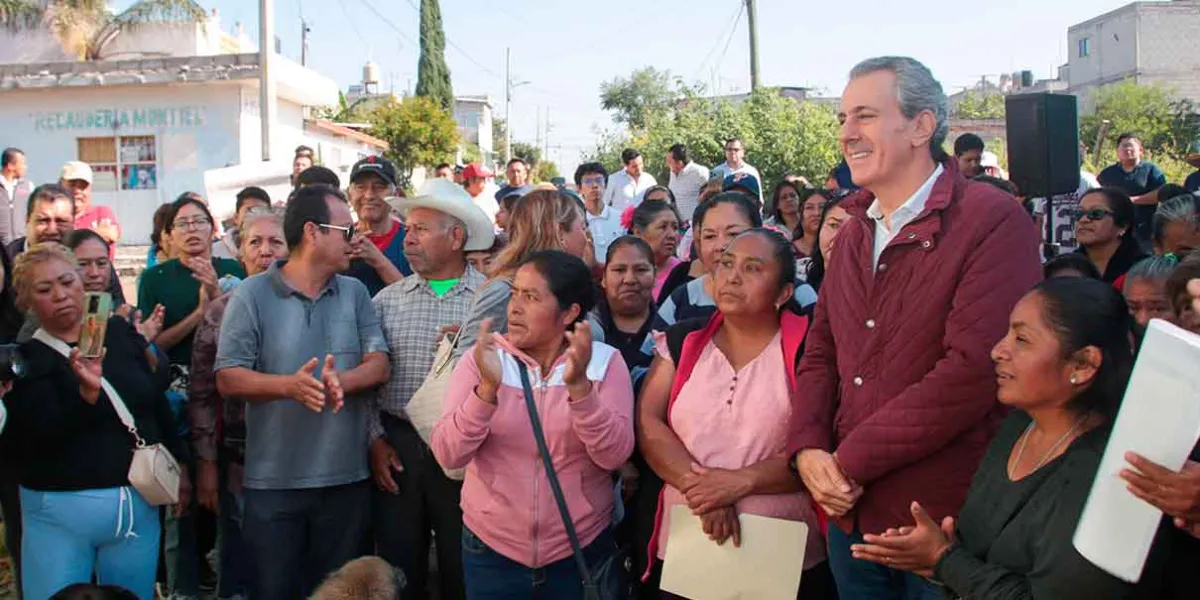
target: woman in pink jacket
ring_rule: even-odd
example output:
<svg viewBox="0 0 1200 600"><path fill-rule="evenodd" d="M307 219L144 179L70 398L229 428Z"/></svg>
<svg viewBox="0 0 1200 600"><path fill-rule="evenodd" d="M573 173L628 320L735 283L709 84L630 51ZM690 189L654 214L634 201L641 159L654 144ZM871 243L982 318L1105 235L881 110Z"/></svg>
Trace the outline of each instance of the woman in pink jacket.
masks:
<svg viewBox="0 0 1200 600"><path fill-rule="evenodd" d="M464 354L450 381L444 415L432 433L432 450L443 468L467 468L460 502L463 510L463 571L468 599L583 598L582 577L538 450L524 394L521 371L527 371L537 412L589 574L602 588L616 591L619 565L613 564L617 549L610 526L614 501L613 472L630 457L634 445L632 388L629 373L619 351L593 340L586 319L595 299L589 268L580 259L560 251L541 251L526 258L516 272L508 314L508 334L492 334L485 319L476 346Z"/></svg>

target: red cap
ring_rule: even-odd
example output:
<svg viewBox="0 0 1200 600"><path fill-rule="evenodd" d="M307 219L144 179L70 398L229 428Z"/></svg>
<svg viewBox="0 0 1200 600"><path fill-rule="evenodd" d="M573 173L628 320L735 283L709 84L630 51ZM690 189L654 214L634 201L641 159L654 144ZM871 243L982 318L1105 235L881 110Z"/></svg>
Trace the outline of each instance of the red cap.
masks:
<svg viewBox="0 0 1200 600"><path fill-rule="evenodd" d="M470 163L463 169L462 176L464 179L479 178L490 178L494 176L494 174L486 168L477 163Z"/></svg>

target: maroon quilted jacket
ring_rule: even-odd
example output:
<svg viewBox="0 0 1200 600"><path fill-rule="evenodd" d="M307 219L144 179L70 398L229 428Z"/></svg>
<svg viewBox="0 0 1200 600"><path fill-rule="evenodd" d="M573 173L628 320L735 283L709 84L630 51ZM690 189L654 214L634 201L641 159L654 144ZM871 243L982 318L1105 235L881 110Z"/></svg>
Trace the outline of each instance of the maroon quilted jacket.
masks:
<svg viewBox="0 0 1200 600"><path fill-rule="evenodd" d="M836 452L844 471L865 490L853 513L835 521L843 530L876 533L912 522L908 503L918 500L935 519L956 515L964 501L971 479L1004 410L998 402L990 349L1005 334L1011 309L1041 278L1038 231L1015 199L990 185L967 181L949 160L933 188L923 213L903 228L883 252L877 270L872 265L875 223L865 213L875 198L864 189L841 205L853 216L840 230L831 264L824 280L800 365L792 419L792 449L818 448Z"/></svg>

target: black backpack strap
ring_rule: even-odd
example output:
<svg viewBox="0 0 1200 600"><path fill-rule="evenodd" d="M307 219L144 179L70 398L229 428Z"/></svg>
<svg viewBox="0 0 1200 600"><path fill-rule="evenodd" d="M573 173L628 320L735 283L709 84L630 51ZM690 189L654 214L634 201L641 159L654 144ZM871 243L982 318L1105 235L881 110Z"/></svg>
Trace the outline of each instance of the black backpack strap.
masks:
<svg viewBox="0 0 1200 600"><path fill-rule="evenodd" d="M550 487L573 552L573 556L583 584L585 600L600 600L595 582L590 572L559 481L537 409L527 368L523 362L517 360L526 405L533 430L534 436Z"/></svg>

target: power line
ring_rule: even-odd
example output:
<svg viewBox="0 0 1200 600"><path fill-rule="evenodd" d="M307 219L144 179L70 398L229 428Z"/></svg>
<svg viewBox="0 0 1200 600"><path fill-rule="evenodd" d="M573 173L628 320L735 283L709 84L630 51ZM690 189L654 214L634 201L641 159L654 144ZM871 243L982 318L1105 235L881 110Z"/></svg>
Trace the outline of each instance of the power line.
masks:
<svg viewBox="0 0 1200 600"><path fill-rule="evenodd" d="M364 6L367 8L379 18L384 24L388 26L406 42L412 45L417 45L412 42L412 39L367 0L361 0ZM360 39L362 37L360 33L359 35Z"/></svg>
<svg viewBox="0 0 1200 600"><path fill-rule="evenodd" d="M474 58L451 40L443 33L443 37L447 45L453 48L460 54L470 62L477 66L481 70L486 73L499 80L504 81L504 77ZM411 6L420 14L420 7L415 4L414 0L407 0L408 4ZM425 40L423 35L418 28L418 32L424 42ZM369 0L363 0L364 4Z"/></svg>
<svg viewBox="0 0 1200 600"><path fill-rule="evenodd" d="M728 37L719 59L716 64L716 68L719 70L725 57L737 27L744 12L744 5L742 5L742 9L740 10ZM715 89L713 93L718 93Z"/></svg>
<svg viewBox="0 0 1200 600"><path fill-rule="evenodd" d="M346 5L345 0L339 0L339 4L344 14L352 29L360 40L364 40L366 39L358 28L351 15Z"/></svg>
<svg viewBox="0 0 1200 600"><path fill-rule="evenodd" d="M732 21L732 25L728 31L724 36L726 39L725 47L726 50L740 20L741 16L745 9L745 4L739 1L739 6ZM720 44L721 37L718 37L716 41L710 49L692 77L693 79L697 78L709 61L716 49Z"/></svg>
<svg viewBox="0 0 1200 600"><path fill-rule="evenodd" d="M502 82L506 81L505 77L501 75L480 61L476 59L462 48L456 44L443 32L443 35L446 45L454 49L463 57L482 71L487 74ZM566 98L557 92L553 92L533 85L528 85L527 89L548 96L560 98ZM398 29L369 4L369 0L361 0L387 24L391 25L393 29ZM409 5L420 14L420 7L412 0L407 0ZM423 34L418 27L418 35L422 41L426 41Z"/></svg>

